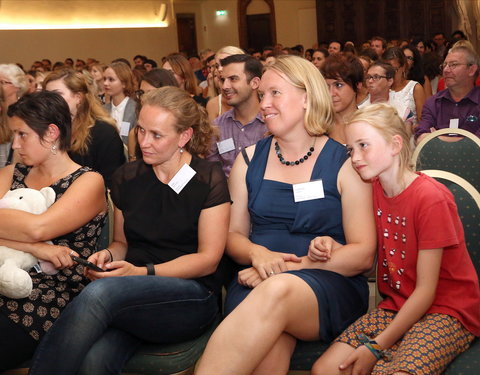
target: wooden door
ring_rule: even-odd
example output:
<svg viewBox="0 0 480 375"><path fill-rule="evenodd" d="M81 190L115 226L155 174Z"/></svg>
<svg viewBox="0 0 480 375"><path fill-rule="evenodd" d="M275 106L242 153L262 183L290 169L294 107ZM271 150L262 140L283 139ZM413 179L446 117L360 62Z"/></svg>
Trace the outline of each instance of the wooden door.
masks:
<svg viewBox="0 0 480 375"><path fill-rule="evenodd" d="M184 53L188 56L197 55L197 39L196 35L195 14L191 13L186 14L176 14L177 27L178 43L178 52Z"/></svg>
<svg viewBox="0 0 480 375"><path fill-rule="evenodd" d="M318 42L336 39L344 41L351 40L357 45L376 35L383 36L385 39L419 37L429 40L434 32L442 31L448 34L452 31L453 26L452 17L454 13L454 0L316 0Z"/></svg>
<svg viewBox="0 0 480 375"><path fill-rule="evenodd" d="M254 15L247 15L247 42L248 48L253 48L253 49L261 51L264 46L272 46L273 42L271 32L271 18L270 14L256 14Z"/></svg>

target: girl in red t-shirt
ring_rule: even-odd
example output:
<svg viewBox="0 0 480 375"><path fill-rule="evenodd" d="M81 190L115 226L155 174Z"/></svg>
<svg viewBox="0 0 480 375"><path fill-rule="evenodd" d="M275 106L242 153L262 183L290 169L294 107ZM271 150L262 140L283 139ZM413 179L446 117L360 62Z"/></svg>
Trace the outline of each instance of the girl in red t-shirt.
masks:
<svg viewBox="0 0 480 375"><path fill-rule="evenodd" d="M360 318L338 337L329 349L314 364L311 374L441 374L453 359L468 348L475 336L480 336L480 292L477 274L466 249L463 230L453 196L447 188L424 174L414 172L411 165L410 134L394 108L386 104L376 104L357 111L346 128L346 136L353 166L363 179L372 181L378 245L377 286L384 299L377 308Z"/></svg>

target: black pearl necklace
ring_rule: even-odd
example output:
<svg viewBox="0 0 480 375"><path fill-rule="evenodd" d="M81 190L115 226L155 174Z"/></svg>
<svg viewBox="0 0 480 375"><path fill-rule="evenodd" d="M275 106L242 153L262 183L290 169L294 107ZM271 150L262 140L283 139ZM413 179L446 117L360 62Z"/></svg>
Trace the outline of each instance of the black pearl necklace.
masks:
<svg viewBox="0 0 480 375"><path fill-rule="evenodd" d="M308 159L311 156L315 149L314 146L315 146L316 136L313 144L309 149L309 150L304 156L299 159L295 161L287 161L284 159L280 149L280 147L277 141L276 140L274 144L275 148L275 151L278 158L281 163L288 166L293 166L298 165L302 163Z"/></svg>

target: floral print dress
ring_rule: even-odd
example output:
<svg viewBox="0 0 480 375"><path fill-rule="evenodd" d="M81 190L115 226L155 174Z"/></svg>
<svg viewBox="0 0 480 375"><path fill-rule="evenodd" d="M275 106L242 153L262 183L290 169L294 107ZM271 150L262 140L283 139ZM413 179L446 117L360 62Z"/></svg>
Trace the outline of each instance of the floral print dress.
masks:
<svg viewBox="0 0 480 375"><path fill-rule="evenodd" d="M46 275L42 273L38 273L33 269L29 271L33 282L33 290L29 297L21 299L11 299L0 295L0 313L5 315L15 323L20 325L36 340L40 340L52 325L66 306L86 285L90 281L83 274L84 267L80 264L70 268L64 269L53 275ZM103 212L75 231L56 238L51 241L55 244L68 247L79 253L81 257L86 258L96 251L97 241L107 214ZM50 186L56 192L56 200L60 199L63 194L76 179L85 173L92 170L87 167L81 167L71 174L57 181ZM11 190L28 187L24 181L31 168L18 163L14 170Z"/></svg>

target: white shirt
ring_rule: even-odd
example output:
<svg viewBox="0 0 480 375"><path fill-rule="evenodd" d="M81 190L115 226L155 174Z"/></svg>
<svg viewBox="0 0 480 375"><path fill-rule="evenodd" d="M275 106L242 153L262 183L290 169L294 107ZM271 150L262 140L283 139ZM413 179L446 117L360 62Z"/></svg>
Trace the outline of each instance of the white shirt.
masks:
<svg viewBox="0 0 480 375"><path fill-rule="evenodd" d="M125 97L117 106L115 106L112 101L111 114L111 115L116 122L118 128L120 131L123 120L125 110L129 97Z"/></svg>
<svg viewBox="0 0 480 375"><path fill-rule="evenodd" d="M389 90L389 101L386 103L394 107L398 112L400 117L405 121L409 115L410 111L407 104L400 101L396 100L395 92L393 90ZM370 100L370 95L368 95L366 99L361 103L358 106L359 109L363 108L372 104Z"/></svg>

